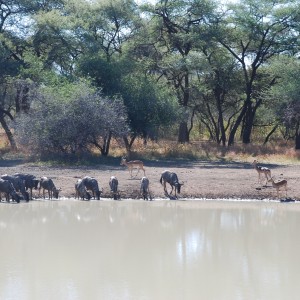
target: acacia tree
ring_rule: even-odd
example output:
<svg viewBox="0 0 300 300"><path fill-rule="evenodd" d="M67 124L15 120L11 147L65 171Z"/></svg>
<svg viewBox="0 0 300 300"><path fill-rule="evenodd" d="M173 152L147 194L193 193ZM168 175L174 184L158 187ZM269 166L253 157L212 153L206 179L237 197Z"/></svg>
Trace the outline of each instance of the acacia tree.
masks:
<svg viewBox="0 0 300 300"><path fill-rule="evenodd" d="M225 50L212 44L208 48L208 43L202 50L203 54L202 62L202 68L197 71L198 84L193 87L193 96L195 103L195 113L198 117L199 121L203 124L209 133L211 139L224 146L226 145L231 129L236 117L240 110L241 78L240 70L234 60L228 54Z"/></svg>
<svg viewBox="0 0 300 300"><path fill-rule="evenodd" d="M136 69L134 73L129 74L122 79L122 94L127 107L129 123L130 124L131 132L130 136L124 136L124 140L127 151L130 151L132 145L135 139L139 136L143 138L146 144L148 137L154 139L159 129L175 124L179 118L179 108L177 103L175 97L170 94L164 85L160 85L154 81L152 77L145 75Z"/></svg>
<svg viewBox="0 0 300 300"><path fill-rule="evenodd" d="M240 66L243 72L244 94L244 100L239 114L236 120L229 137L228 144L233 145L237 129L243 124L242 133L242 139L243 143L250 143L252 130L256 113L261 104L263 99L259 97L260 91L255 86L259 86L262 90L266 90L274 83L272 77L264 87L256 83L261 79L259 75L259 70L274 56L289 51L293 51L298 47L297 40L298 33L293 29L299 12L297 2L277 0L273 1L263 0L247 0L245 1L229 5L230 9L223 20L217 24L220 30L216 38L219 43L231 54Z"/></svg>
<svg viewBox="0 0 300 300"><path fill-rule="evenodd" d="M189 126L191 97L191 86L192 88L191 78L195 71L195 66L193 63L191 54L196 50L203 37L207 32L207 28L214 8L214 3L202 0L186 1L177 1L161 0L154 6L146 6L145 9L152 17L152 26L150 29L152 39L147 43L151 42L160 55L154 54L153 58L156 62L154 69L155 73L163 76L172 87L176 93L179 105L181 106L183 114L179 125L178 142L184 143L189 141Z"/></svg>
<svg viewBox="0 0 300 300"><path fill-rule="evenodd" d="M276 78L276 84L264 95L267 100L272 102L272 109L275 113L280 124L284 126L291 137L294 138L295 144L295 149L300 150L300 89L298 79L300 75L300 63L298 58L294 57L282 57L272 62L270 69ZM276 130L278 125L273 128Z"/></svg>

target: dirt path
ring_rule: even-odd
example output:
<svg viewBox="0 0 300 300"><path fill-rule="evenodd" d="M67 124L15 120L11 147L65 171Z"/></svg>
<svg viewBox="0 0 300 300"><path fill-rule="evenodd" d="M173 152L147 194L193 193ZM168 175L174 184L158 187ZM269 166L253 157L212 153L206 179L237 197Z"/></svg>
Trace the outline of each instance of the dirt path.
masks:
<svg viewBox="0 0 300 300"><path fill-rule="evenodd" d="M269 182L266 187L258 183L258 175L251 163L227 162L217 162L195 161L176 160L172 161L156 162L150 161L145 163L146 175L150 181L150 188L153 198L166 198L159 180L162 172L167 169L177 173L179 180L184 182L180 198L210 198L214 199L221 198L262 199L277 199L276 191ZM1 174L28 173L32 174L39 178L45 176L52 178L57 187L61 187L61 197L75 197L74 185L78 178L89 176L95 177L103 190L102 196L110 198L108 179L113 175L118 178L122 198L140 198L139 194L140 180L143 174L139 173L136 177L131 178L126 167L119 165L118 160L112 165L102 165L74 167L52 167L35 165L34 163L24 163L20 161L0 161ZM300 165L271 165L267 165L272 171L275 181L285 178L288 182L288 197L296 200L300 200L300 187L299 183L300 173ZM286 193L279 194L284 197Z"/></svg>

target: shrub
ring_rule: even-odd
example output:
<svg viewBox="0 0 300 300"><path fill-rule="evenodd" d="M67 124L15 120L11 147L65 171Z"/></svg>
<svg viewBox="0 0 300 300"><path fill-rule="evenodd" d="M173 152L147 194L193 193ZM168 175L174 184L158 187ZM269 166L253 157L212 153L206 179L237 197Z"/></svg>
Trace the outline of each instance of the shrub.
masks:
<svg viewBox="0 0 300 300"><path fill-rule="evenodd" d="M33 101L31 110L27 114L23 113L16 119L15 132L18 143L34 152L43 153L74 153L88 152L90 146L95 145L101 149L101 140L106 142L112 136L120 136L128 132L127 119L126 111L121 98L104 97L98 92L91 91L87 87L82 89L69 95L62 95L45 92L39 92Z"/></svg>

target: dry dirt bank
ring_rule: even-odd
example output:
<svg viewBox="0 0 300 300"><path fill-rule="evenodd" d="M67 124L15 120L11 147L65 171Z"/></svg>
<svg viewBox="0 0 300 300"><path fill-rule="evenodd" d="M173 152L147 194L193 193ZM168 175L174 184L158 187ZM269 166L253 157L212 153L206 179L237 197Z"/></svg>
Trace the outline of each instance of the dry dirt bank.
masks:
<svg viewBox="0 0 300 300"><path fill-rule="evenodd" d="M219 162L193 161L173 160L175 161L156 162L150 161L145 163L146 175L150 181L150 188L153 198L166 198L159 180L162 172L167 169L177 173L179 180L184 182L180 198L226 198L259 199L276 199L276 191L269 182L267 186L258 183L258 175L251 163L229 162ZM33 163L24 163L20 161L6 161L2 160L0 163L1 174L12 174L18 172L29 173L38 177L45 176L52 178L57 187L62 187L61 196L66 197L74 197L74 185L78 178L85 176L91 176L96 178L103 189L103 197L110 197L108 184L110 176L115 175L118 179L122 198L140 198L139 193L140 178L142 177L142 173L131 179L127 168L116 164L112 166L99 164L99 165L84 167L62 167L58 166L52 167L36 165ZM300 165L269 165L268 166L272 171L275 181L283 178L288 181L288 197L292 198L296 200L300 200L300 187L299 183L300 173ZM286 196L283 192L281 195Z"/></svg>

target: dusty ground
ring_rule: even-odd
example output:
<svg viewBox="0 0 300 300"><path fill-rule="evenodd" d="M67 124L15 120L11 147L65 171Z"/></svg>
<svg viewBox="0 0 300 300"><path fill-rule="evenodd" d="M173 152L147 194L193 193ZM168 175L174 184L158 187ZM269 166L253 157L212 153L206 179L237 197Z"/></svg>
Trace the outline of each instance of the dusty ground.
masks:
<svg viewBox="0 0 300 300"><path fill-rule="evenodd" d="M177 173L179 180L184 182L179 198L211 198L215 199L219 198L266 199L273 199L277 198L276 191L272 186L270 182L264 187L265 182L258 184L258 175L251 163L227 162L185 161L179 160L161 162L145 161L146 176L150 179L150 189L153 198L166 198L159 180L162 172L167 169ZM34 163L26 163L19 161L8 161L2 160L0 163L1 174L13 174L17 172L34 174L37 177L46 176L53 179L56 186L62 189L60 196L68 198L75 196L74 185L78 178L86 176L91 176L96 178L103 189L102 197L111 198L108 182L112 175L117 177L119 181L119 189L121 192L121 198L133 198L140 199L139 191L140 181L143 174L141 172L135 177L131 179L127 167L121 166L117 161L113 166L105 165L98 165L86 167L51 167L35 165ZM300 200L300 187L299 183L300 175L300 165L272 165L263 165L270 168L275 180L286 179L288 182L288 197L296 200ZM285 199L285 193L281 192L280 197Z"/></svg>

